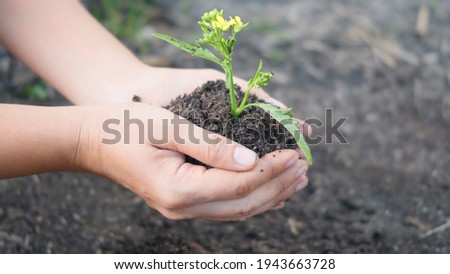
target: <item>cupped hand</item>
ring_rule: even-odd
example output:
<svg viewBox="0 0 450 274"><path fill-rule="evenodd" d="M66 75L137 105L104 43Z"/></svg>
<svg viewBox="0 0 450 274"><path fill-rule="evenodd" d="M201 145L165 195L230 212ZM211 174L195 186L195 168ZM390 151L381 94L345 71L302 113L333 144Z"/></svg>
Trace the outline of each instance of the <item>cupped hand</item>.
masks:
<svg viewBox="0 0 450 274"><path fill-rule="evenodd" d="M165 109L154 105L133 103L94 107L80 132L80 139L78 152L80 164L84 169L110 178L120 183L143 198L149 206L157 210L166 217L173 220L196 218L227 221L242 220L274 208L280 208L285 200L298 190L306 186L307 182L306 171L309 165L303 160L299 160L298 155L294 150L284 150L271 153L259 159L254 152L226 138L202 129ZM209 169L202 166L190 164L185 161L185 154L213 167Z"/></svg>

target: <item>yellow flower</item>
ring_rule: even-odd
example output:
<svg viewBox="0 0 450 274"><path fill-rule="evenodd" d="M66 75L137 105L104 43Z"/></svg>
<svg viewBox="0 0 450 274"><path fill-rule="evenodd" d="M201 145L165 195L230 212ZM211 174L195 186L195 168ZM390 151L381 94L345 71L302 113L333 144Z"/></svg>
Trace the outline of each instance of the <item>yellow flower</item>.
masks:
<svg viewBox="0 0 450 274"><path fill-rule="evenodd" d="M220 12L216 9L214 9L209 12L204 13L204 15L202 17L202 21L206 23L208 23L214 19L217 15L223 14L223 10L220 11Z"/></svg>
<svg viewBox="0 0 450 274"><path fill-rule="evenodd" d="M240 17L239 16L235 16L234 21L235 19L236 25L240 26L238 25L242 25L242 22Z"/></svg>
<svg viewBox="0 0 450 274"><path fill-rule="evenodd" d="M234 30L236 34L237 33L241 31L244 27L248 25L248 22L244 24L242 22L241 18L239 16L235 16L233 20L235 22L234 26ZM231 16L230 19L232 19Z"/></svg>
<svg viewBox="0 0 450 274"><path fill-rule="evenodd" d="M235 23L235 19L225 20L222 15L217 15L215 19L211 22L211 26L214 28L217 28L222 30L223 31L228 31L230 27L234 25Z"/></svg>

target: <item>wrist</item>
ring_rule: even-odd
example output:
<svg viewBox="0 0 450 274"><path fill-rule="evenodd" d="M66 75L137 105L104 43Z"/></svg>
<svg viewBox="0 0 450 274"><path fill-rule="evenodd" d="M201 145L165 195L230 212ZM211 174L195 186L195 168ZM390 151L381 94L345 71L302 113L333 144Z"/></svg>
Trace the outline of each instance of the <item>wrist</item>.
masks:
<svg viewBox="0 0 450 274"><path fill-rule="evenodd" d="M70 107L52 108L55 112L51 117L57 117L56 120L55 126L51 135L53 135L55 139L53 141L62 166L58 169L65 171L89 171L86 169L89 149L89 138L90 132L89 128L91 107L86 107L72 106Z"/></svg>
<svg viewBox="0 0 450 274"><path fill-rule="evenodd" d="M100 156L102 127L101 124L102 117L106 117L106 110L108 106L78 106L73 108L78 109L77 120L74 126L74 132L71 136L70 147L67 151L70 151L70 158L71 166L74 171L79 171L100 174L101 172L101 161L102 157Z"/></svg>

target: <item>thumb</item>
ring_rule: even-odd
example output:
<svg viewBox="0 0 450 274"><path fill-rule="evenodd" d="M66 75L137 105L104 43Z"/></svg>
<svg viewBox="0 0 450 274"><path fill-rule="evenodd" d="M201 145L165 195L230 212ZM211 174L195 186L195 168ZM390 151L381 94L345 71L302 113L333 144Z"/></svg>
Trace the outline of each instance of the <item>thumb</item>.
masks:
<svg viewBox="0 0 450 274"><path fill-rule="evenodd" d="M237 143L217 134L210 133L210 138L215 141L207 141L204 143L196 144L188 143L185 145L179 146L179 151L192 157L208 165L213 167L235 171L243 171L248 170L254 167L258 159L257 153Z"/></svg>
<svg viewBox="0 0 450 274"><path fill-rule="evenodd" d="M245 147L240 144L218 134L203 129L180 117L180 121L185 120L181 123L176 123L171 125L168 134L169 135L168 142L164 144L156 144L156 146L180 152L206 164L213 167L235 171L243 171L248 170L255 166L258 159L257 153Z"/></svg>

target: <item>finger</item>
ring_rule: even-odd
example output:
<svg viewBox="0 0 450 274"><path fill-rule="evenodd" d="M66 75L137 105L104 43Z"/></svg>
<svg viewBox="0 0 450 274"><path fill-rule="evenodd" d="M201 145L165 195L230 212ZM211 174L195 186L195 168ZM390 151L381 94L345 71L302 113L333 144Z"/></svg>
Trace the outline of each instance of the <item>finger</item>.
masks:
<svg viewBox="0 0 450 274"><path fill-rule="evenodd" d="M257 210L256 210L252 216L258 215L265 212L269 210L278 210L284 207L284 202L288 199L295 193L306 187L308 183L308 180L305 171L300 177L300 178L287 189L283 192L278 195L274 200L267 203L263 206Z"/></svg>
<svg viewBox="0 0 450 274"><path fill-rule="evenodd" d="M234 171L243 171L251 169L256 163L258 159L257 154L253 151L237 143L218 134L208 131L197 126L185 119L174 114L171 123L166 123L166 130L168 137L166 142L156 142L152 144L158 147L176 151L190 156L203 163L213 167Z"/></svg>
<svg viewBox="0 0 450 274"><path fill-rule="evenodd" d="M303 120L297 118L293 118L299 123L297 125L300 130L305 137L311 137L312 135L312 127Z"/></svg>
<svg viewBox="0 0 450 274"><path fill-rule="evenodd" d="M282 202L280 203L276 206L269 210L277 211L275 210L279 210L283 208L284 208L285 204L285 202Z"/></svg>
<svg viewBox="0 0 450 274"><path fill-rule="evenodd" d="M299 159L305 160L306 158L305 154L303 152L300 148L297 147L295 150L297 153L299 157Z"/></svg>
<svg viewBox="0 0 450 274"><path fill-rule="evenodd" d="M287 200L294 194L307 186L308 182L308 179L306 175L307 168L308 166L306 160L302 163L306 170L299 178L285 190L272 200L268 202L257 210L250 216L248 218L258 215L270 210L279 210L285 207L285 201Z"/></svg>
<svg viewBox="0 0 450 274"><path fill-rule="evenodd" d="M309 180L307 176L306 175L306 174L302 176L301 180L298 184L296 188L296 192L297 192L305 188L308 184Z"/></svg>
<svg viewBox="0 0 450 274"><path fill-rule="evenodd" d="M276 198L270 198L270 200L265 202L262 200L257 201L255 200L249 203L241 201L240 203L235 201L222 202L218 202L216 206L209 204L205 208L205 212L201 212L201 218L206 218L211 220L226 221L244 221L251 217L273 208L276 205L284 206L283 201L290 197L295 191L295 184L292 183L284 189L285 185L282 192L277 195ZM283 189L279 187L282 181L286 181L286 176L283 174L273 180L272 186L278 186L277 192ZM266 187L264 194L269 191ZM224 203L221 205L218 203Z"/></svg>
<svg viewBox="0 0 450 274"><path fill-rule="evenodd" d="M271 208L283 201L282 199L287 199L294 192L297 186L293 184L305 173L307 167L305 161L298 161L284 172L267 183L258 188L246 197L238 199L221 201L216 201L194 206L182 211L189 211L197 217L218 220L241 220L249 218L258 212L261 208L269 203L271 204ZM284 192L284 196L279 196Z"/></svg>
<svg viewBox="0 0 450 274"><path fill-rule="evenodd" d="M268 154L259 160L257 165L251 170L246 172L234 172L216 168L208 169L187 163L176 169L176 181L179 182L173 190L179 197L184 197L187 203L180 205L180 207L215 201L239 199L248 196L256 189L279 175L292 166L299 162L297 154L292 150L283 150Z"/></svg>
<svg viewBox="0 0 450 274"><path fill-rule="evenodd" d="M302 189L307 186L308 180L304 172L300 179L294 183L281 193L273 200L268 202L257 210L252 214L246 217L240 217L218 218L214 218L210 220L223 221L243 221L249 218L263 213L267 211L273 211L282 209L285 205L285 201L287 200L294 194ZM272 205L277 204L274 206Z"/></svg>
<svg viewBox="0 0 450 274"><path fill-rule="evenodd" d="M307 186L308 181L306 173L308 166L306 161L303 161L302 166L303 169L300 171L298 171L303 173L299 176L297 173L297 180L275 198L265 204L255 211L250 217L258 215L270 210L277 210L282 209L285 205L285 201L287 200L294 194Z"/></svg>

